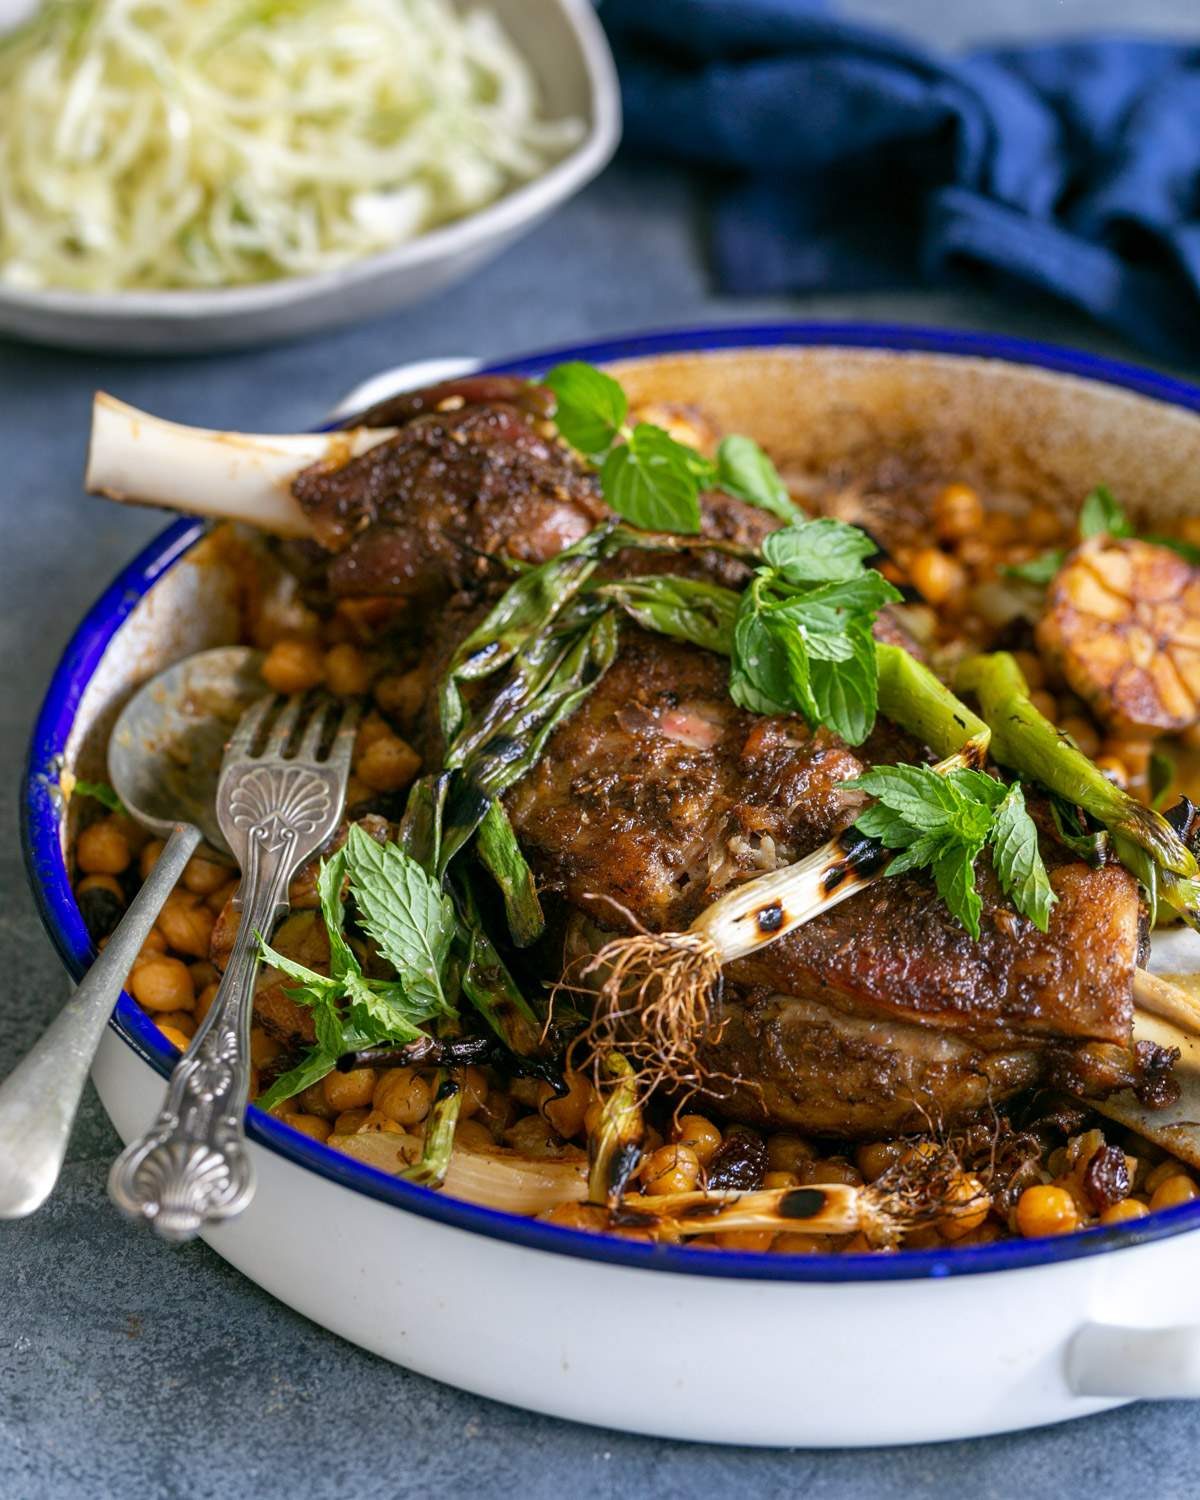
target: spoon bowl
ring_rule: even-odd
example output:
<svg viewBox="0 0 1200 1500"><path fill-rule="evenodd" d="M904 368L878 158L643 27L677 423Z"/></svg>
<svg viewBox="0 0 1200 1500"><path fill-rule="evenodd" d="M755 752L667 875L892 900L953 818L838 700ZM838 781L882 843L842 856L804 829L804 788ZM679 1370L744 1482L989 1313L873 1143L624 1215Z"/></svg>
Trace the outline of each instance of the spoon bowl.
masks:
<svg viewBox="0 0 1200 1500"><path fill-rule="evenodd" d="M137 821L167 839L182 820L199 828L209 849L227 862L233 857L216 819L216 788L225 745L245 710L265 692L260 672L263 653L240 645L208 650L183 659L145 684L126 705L113 728L108 751L109 780L125 807Z"/></svg>

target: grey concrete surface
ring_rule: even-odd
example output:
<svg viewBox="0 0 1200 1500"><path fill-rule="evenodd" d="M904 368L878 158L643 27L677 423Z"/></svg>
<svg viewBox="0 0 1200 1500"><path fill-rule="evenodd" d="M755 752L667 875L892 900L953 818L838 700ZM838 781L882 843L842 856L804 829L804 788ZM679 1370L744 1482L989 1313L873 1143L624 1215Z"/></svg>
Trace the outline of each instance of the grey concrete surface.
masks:
<svg viewBox="0 0 1200 1500"><path fill-rule="evenodd" d="M0 1226L0 1500L206 1497L471 1496L807 1496L809 1500L896 1495L998 1497L1194 1496L1200 1410L1189 1404L1142 1406L1030 1434L929 1448L833 1453L736 1451L638 1439L542 1418L467 1396L364 1354L280 1306L200 1245L173 1252L120 1220L103 1195L105 1170L118 1142L93 1095L86 1100L59 1193L32 1222ZM344 390L380 367L413 358L466 351L496 357L539 346L652 326L790 316L875 318L1009 331L1137 358L1093 327L1043 305L955 293L736 302L713 296L703 253L704 191L668 171L619 165L553 220L470 283L418 309L311 343L231 356L173 362L83 357L0 344L0 779L9 790L0 806L0 1072L3 1076L50 1018L63 993L63 973L35 919L18 852L15 786L37 698L75 621L114 571L163 524L160 516L89 500L80 492L88 403L97 385L171 418L282 430L311 424ZM1115 4L857 0L848 10L960 38L1041 27L1059 31L1128 19ZM1162 0L1140 6L1137 24L1200 33L1196 0ZM755 1372L739 1368L735 1350L714 1350L713 1376L734 1400L753 1400Z"/></svg>

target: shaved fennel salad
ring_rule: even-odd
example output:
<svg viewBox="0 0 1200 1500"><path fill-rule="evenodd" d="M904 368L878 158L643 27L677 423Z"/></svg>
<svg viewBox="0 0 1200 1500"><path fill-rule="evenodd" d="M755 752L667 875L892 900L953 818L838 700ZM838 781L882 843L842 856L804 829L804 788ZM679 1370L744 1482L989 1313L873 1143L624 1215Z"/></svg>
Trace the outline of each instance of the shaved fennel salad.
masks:
<svg viewBox="0 0 1200 1500"><path fill-rule="evenodd" d="M476 210L544 171L582 137L580 120L543 118L537 79L492 12L440 0L45 0L31 20L0 41L0 281L12 287L102 292L159 288L212 288L327 271Z"/></svg>

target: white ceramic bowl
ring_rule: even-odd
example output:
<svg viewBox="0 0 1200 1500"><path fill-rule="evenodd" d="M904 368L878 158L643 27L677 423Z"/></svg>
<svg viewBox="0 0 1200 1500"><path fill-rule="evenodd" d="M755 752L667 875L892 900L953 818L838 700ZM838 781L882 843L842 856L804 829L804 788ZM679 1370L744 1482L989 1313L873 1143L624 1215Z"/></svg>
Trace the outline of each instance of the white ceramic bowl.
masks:
<svg viewBox="0 0 1200 1500"><path fill-rule="evenodd" d="M1200 1396L1200 1279L1195 1275L1200 1203L1131 1224L1057 1239L882 1256L790 1256L701 1252L591 1236L466 1205L355 1163L252 1108L247 1115L259 1191L243 1215L206 1236L212 1248L288 1304L367 1349L468 1390L565 1417L672 1437L742 1443L823 1446L925 1441L996 1432L1084 1415L1138 1396ZM1077 496L1103 478L1140 514L1200 513L1200 391L1139 371L1014 341L897 329L791 325L653 336L532 358L514 366L533 372L565 356L617 361L631 392L700 403L726 427L752 433L787 462L860 464L882 445L925 444L945 463L977 466L993 482ZM198 522L175 522L107 591L81 626L52 682L34 735L23 808L30 877L50 931L72 973L87 967L90 944L71 893L52 779L63 762L97 775L114 712L139 682L186 653L230 640L237 624L236 579L223 574ZM123 1140L141 1131L158 1106L173 1054L149 1019L124 996L94 1067L97 1089ZM1199 967L1187 934L1169 965Z"/></svg>
<svg viewBox="0 0 1200 1500"><path fill-rule="evenodd" d="M537 178L510 191L486 207L395 247L326 273L216 290L171 290L101 294L0 287L0 332L43 343L83 349L161 354L202 352L289 339L385 313L415 302L471 274L581 188L608 163L620 136L620 97L612 56L590 0L487 0L539 79L546 111L553 118L573 116L585 121L585 134L576 147Z"/></svg>

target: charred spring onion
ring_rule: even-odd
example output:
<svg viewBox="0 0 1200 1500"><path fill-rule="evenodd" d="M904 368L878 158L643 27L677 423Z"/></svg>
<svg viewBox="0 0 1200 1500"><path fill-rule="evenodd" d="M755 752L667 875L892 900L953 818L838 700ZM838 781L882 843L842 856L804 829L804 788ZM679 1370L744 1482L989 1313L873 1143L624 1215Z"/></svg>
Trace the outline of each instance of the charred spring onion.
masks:
<svg viewBox="0 0 1200 1500"><path fill-rule="evenodd" d="M955 674L958 690L975 696L992 731L991 755L1000 764L1041 785L1070 806L1080 807L1109 832L1116 855L1144 884L1153 916L1158 898L1165 900L1188 924L1200 928L1200 884L1197 861L1176 830L1161 813L1143 805L1108 780L1087 756L1031 703L1028 686L1014 658L1005 651L967 658Z"/></svg>

